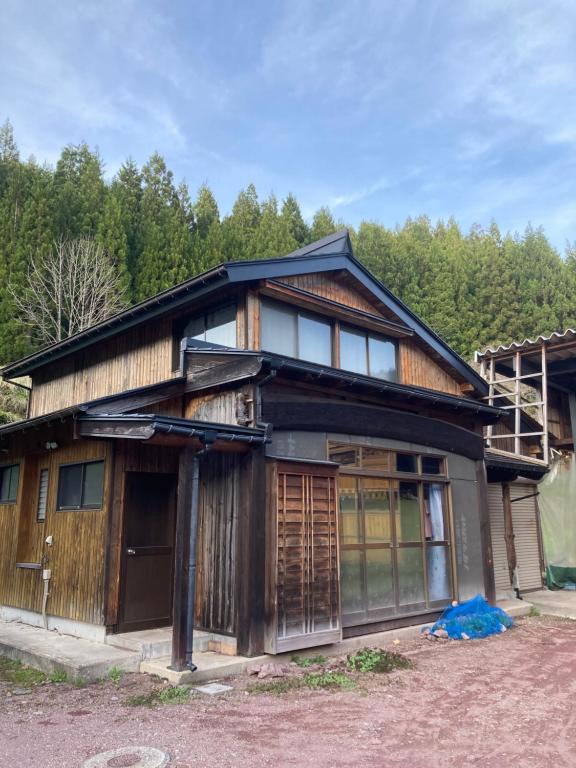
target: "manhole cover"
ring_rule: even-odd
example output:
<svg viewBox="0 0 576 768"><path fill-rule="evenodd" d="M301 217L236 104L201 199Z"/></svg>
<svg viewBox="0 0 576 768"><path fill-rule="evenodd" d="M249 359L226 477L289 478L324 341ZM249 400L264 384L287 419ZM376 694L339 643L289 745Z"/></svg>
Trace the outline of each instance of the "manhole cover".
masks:
<svg viewBox="0 0 576 768"><path fill-rule="evenodd" d="M168 753L158 749L150 747L124 747L101 753L90 758L84 762L82 768L163 768L168 765L169 759Z"/></svg>

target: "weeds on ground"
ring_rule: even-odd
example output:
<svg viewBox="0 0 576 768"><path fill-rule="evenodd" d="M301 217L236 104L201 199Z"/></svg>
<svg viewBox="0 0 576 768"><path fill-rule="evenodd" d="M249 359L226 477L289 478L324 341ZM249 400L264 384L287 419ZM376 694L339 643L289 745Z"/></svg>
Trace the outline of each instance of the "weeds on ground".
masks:
<svg viewBox="0 0 576 768"><path fill-rule="evenodd" d="M534 605L532 605L528 614L529 619L530 618L535 618L540 616L541 614L539 609Z"/></svg>
<svg viewBox="0 0 576 768"><path fill-rule="evenodd" d="M355 683L346 673L329 670L322 672L309 673L301 677L290 677L277 680L262 682L257 682L249 684L246 689L248 693L280 695L287 693L291 691L306 688L314 690L320 689L329 690L339 689L342 690L350 690L355 687Z"/></svg>
<svg viewBox="0 0 576 768"><path fill-rule="evenodd" d="M379 649L364 648L354 654L348 654L347 659L346 666L352 670L364 673L389 673L396 669L408 669L413 667L413 663L408 659L400 654Z"/></svg>
<svg viewBox="0 0 576 768"><path fill-rule="evenodd" d="M124 673L116 666L112 666L108 671L107 675L107 679L111 682L117 687L120 683Z"/></svg>
<svg viewBox="0 0 576 768"><path fill-rule="evenodd" d="M8 659L7 657L0 656L0 681L3 681L25 687L37 685L46 681L47 677L43 672L23 665L21 661Z"/></svg>
<svg viewBox="0 0 576 768"><path fill-rule="evenodd" d="M67 673L61 670L57 670L49 674L47 678L48 682L59 684L69 682Z"/></svg>
<svg viewBox="0 0 576 768"><path fill-rule="evenodd" d="M339 688L343 690L349 690L355 687L355 682L344 673L335 671L327 671L319 673L310 673L304 676L304 684L308 687L314 689L322 688L323 689L330 689Z"/></svg>
<svg viewBox="0 0 576 768"><path fill-rule="evenodd" d="M142 706L151 708L161 704L182 704L187 703L190 699L192 694L190 688L183 686L175 686L161 689L155 690L148 694L135 695L130 697L126 700L126 705L135 707Z"/></svg>
<svg viewBox="0 0 576 768"><path fill-rule="evenodd" d="M305 657L294 655L291 657L291 661L301 668L306 668L317 665L323 665L327 660L325 656L319 655L311 657Z"/></svg>

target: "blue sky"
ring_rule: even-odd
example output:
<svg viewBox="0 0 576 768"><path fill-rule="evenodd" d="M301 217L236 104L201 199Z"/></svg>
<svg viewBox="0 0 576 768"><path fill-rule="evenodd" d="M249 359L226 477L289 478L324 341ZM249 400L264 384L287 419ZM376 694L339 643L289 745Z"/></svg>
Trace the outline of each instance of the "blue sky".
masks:
<svg viewBox="0 0 576 768"><path fill-rule="evenodd" d="M226 214L240 189L253 181L262 197L273 191L280 198L293 191L308 217L321 205L330 205L335 216L353 225L370 218L392 227L410 215L453 216L464 226L496 220L503 230L523 230L526 224L541 225L558 249L576 238L576 4L571 0L375 0L210 2L195 0L162 3L151 0L57 0L4 0L0 28L0 121L11 118L22 154L55 163L63 144L84 140L100 150L110 177L129 154L140 164L156 149L165 156L177 179L185 178L192 192L206 179Z"/></svg>

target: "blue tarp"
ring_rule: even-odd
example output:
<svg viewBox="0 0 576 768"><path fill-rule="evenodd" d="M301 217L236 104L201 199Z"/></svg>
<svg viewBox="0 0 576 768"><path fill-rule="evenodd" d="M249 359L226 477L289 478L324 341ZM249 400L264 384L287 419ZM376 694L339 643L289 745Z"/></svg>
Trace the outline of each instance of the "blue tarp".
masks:
<svg viewBox="0 0 576 768"><path fill-rule="evenodd" d="M463 603L448 607L429 631L432 635L438 630L445 630L451 639L473 639L482 638L505 631L514 625L510 616L500 608L490 606L481 595L477 596Z"/></svg>

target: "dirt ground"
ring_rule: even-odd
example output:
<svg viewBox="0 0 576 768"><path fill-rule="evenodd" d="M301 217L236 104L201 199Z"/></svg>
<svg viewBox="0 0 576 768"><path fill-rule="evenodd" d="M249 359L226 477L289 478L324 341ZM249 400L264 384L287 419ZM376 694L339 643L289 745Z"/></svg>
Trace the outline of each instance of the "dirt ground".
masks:
<svg viewBox="0 0 576 768"><path fill-rule="evenodd" d="M78 768L86 758L104 750L133 745L155 746L169 751L173 768L318 766L324 768L361 766L427 768L493 767L558 768L576 765L576 622L547 617L519 620L515 628L500 636L479 641L409 641L395 648L414 661L414 668L383 675L354 674L355 689L330 691L298 689L282 693L248 692L255 680L246 676L229 681L235 690L215 698L198 694L183 704L158 704L152 707L128 705L132 698L162 691L161 682L139 675L126 675L116 684L111 681L82 688L66 683L48 683L32 686L30 694L14 695L14 683L0 683L0 767Z"/></svg>

